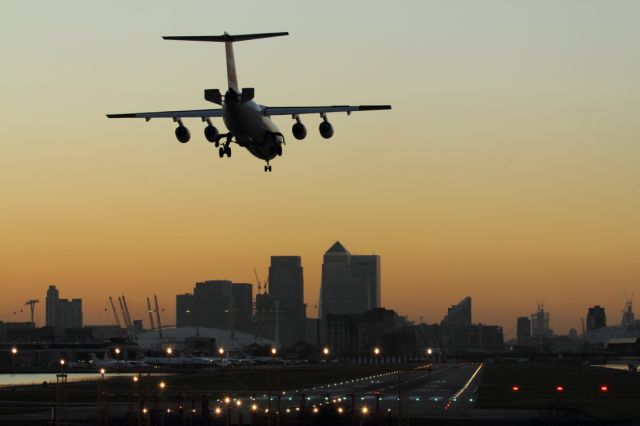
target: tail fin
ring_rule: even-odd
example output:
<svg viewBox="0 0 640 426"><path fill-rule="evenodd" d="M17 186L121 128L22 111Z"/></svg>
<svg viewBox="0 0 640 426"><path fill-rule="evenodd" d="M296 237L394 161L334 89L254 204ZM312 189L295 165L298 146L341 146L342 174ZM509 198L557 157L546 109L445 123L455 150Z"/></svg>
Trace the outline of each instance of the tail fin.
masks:
<svg viewBox="0 0 640 426"><path fill-rule="evenodd" d="M232 35L225 32L222 36L163 36L163 39L168 40L193 41L214 42L224 42L225 44L227 71L228 83L228 87L238 93L240 93L237 76L232 42L266 38L289 35L288 32L267 33Z"/></svg>

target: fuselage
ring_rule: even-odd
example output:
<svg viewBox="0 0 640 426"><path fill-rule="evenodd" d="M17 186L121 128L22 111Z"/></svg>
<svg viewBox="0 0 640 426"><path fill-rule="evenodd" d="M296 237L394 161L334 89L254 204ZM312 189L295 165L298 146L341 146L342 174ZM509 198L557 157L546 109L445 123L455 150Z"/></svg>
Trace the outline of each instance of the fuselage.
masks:
<svg viewBox="0 0 640 426"><path fill-rule="evenodd" d="M228 101L223 104L223 120L227 128L235 137L237 144L245 148L257 158L268 161L278 155L278 151L281 150L280 145L284 143L284 137L274 122L269 117L264 114L265 107L256 103L252 100L242 103L234 101Z"/></svg>

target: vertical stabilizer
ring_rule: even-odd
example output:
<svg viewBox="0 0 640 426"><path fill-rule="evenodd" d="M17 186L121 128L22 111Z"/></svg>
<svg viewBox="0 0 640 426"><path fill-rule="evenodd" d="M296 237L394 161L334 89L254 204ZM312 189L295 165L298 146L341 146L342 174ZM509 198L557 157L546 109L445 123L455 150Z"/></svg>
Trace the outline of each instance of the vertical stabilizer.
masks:
<svg viewBox="0 0 640 426"><path fill-rule="evenodd" d="M253 34L231 35L226 32L220 36L164 36L163 39L170 40L192 41L213 42L224 42L225 46L228 84L229 89L231 89L236 93L240 93L237 77L234 54L233 47L233 42L260 39L288 35L288 32L268 33Z"/></svg>

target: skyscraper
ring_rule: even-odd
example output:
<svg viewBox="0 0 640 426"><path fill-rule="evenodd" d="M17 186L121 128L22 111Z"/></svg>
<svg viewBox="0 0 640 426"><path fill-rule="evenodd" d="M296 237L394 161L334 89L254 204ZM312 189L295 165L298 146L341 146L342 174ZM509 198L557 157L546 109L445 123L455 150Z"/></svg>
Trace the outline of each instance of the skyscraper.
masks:
<svg viewBox="0 0 640 426"><path fill-rule="evenodd" d="M46 312L46 316L45 323L47 327L56 327L56 316L57 304L59 297L59 292L55 285L50 285L47 291L46 296L45 308Z"/></svg>
<svg viewBox="0 0 640 426"><path fill-rule="evenodd" d="M193 307L196 313L197 324L203 327L218 328L232 328L232 317L231 312L233 300L232 289L232 282L227 280L211 280L197 283L194 289Z"/></svg>
<svg viewBox="0 0 640 426"><path fill-rule="evenodd" d="M517 340L519 345L526 345L530 341L531 335L531 322L529 318L525 316L517 318Z"/></svg>
<svg viewBox="0 0 640 426"><path fill-rule="evenodd" d="M46 298L46 326L50 327L73 328L81 328L83 323L82 303L82 299L60 299L58 290L55 285L50 285L47 291Z"/></svg>
<svg viewBox="0 0 640 426"><path fill-rule="evenodd" d="M587 321L587 331L589 331L604 327L606 327L606 318L605 309L597 304L596 306L589 308L586 321Z"/></svg>
<svg viewBox="0 0 640 426"><path fill-rule="evenodd" d="M301 258L298 256L272 256L269 270L268 289L270 297L277 298L279 305L279 336L282 344L289 346L305 339L305 333L306 306L304 303L304 289L303 268L301 265Z"/></svg>
<svg viewBox="0 0 640 426"><path fill-rule="evenodd" d="M324 255L322 269L322 279L319 312L320 317L324 319L329 314L359 314L371 309L379 307L381 287L380 278L380 257L376 255L367 256L357 255L351 255L340 242L335 242Z"/></svg>
<svg viewBox="0 0 640 426"><path fill-rule="evenodd" d="M250 320L252 313L252 285L247 283L232 283L233 309L233 329L240 331L250 331Z"/></svg>
<svg viewBox="0 0 640 426"><path fill-rule="evenodd" d="M242 331L248 331L250 327L250 319L252 311L252 285L243 283L233 283L227 280L210 280L196 283L193 294L186 293L176 296L176 323L177 327L194 326L228 329Z"/></svg>

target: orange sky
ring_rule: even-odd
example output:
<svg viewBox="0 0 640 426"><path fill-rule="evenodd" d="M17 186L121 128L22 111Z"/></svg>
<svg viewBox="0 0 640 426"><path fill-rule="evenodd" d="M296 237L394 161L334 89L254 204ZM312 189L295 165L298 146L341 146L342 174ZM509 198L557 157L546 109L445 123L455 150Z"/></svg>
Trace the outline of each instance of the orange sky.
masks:
<svg viewBox="0 0 640 426"><path fill-rule="evenodd" d="M105 309L108 295L125 294L136 317L142 317L146 295L157 293L172 323L175 293L190 291L196 280L224 278L254 283L253 266L266 278L269 255L302 255L305 270L306 300L313 316L318 297L322 254L338 238L353 252L382 255L383 304L411 317L439 322L449 305L469 294L474 300L474 321L503 324L507 335L513 335L516 316L533 313L537 301L544 300L554 329L561 333L578 326L589 305L604 304L611 322L619 322L626 294L639 293L640 263L640 125L640 52L637 48L639 4L632 2L471 2L405 2L401 8L385 3L329 1L320 9L301 10L295 2L252 3L248 15L244 5L217 7L198 1L186 7L160 1L118 2L98 6L80 1L35 5L10 0L0 16L0 53L3 59L0 106L3 134L0 144L0 320L25 320L26 312L14 314L28 298L43 298L48 284L57 284L63 297L83 297L87 323L112 321ZM330 142L317 135L318 117L306 117L309 137L301 142L288 137L284 157L274 162L272 174L264 175L261 162L236 148L232 159L221 160L201 135L202 123L187 121L193 136L189 145L177 144L169 121L109 121L104 113L207 107L201 90L226 84L223 48L217 45L169 43L159 36L224 32L291 31L291 37L238 44L235 53L241 87L255 87L258 102L273 105L391 103L394 110L331 117L337 133ZM275 120L286 135L290 135L291 119L284 117Z"/></svg>

